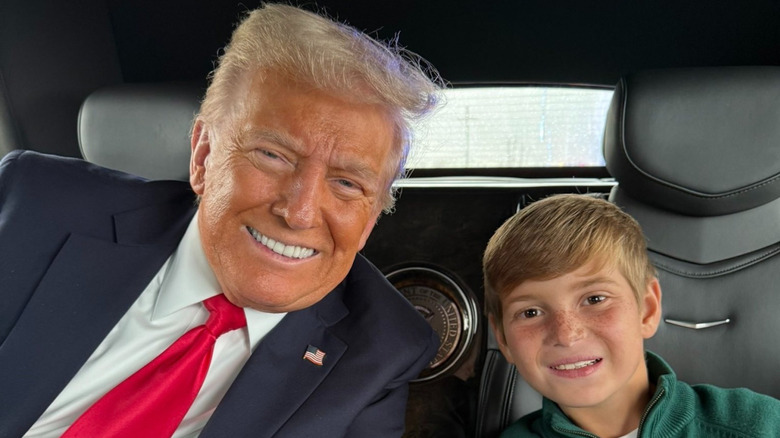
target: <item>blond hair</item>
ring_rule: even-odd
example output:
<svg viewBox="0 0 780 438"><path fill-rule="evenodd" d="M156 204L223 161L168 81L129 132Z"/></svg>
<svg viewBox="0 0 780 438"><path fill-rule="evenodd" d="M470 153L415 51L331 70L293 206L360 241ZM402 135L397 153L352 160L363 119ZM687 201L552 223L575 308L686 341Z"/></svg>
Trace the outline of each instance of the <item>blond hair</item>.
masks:
<svg viewBox="0 0 780 438"><path fill-rule="evenodd" d="M443 83L437 72L419 56L397 46L397 42L381 43L353 28L308 11L281 4L264 4L258 9L249 12L234 32L214 71L198 117L214 125L229 121L238 99L235 93L247 79L248 73L263 71L281 75L286 78L360 102L382 104L395 122L395 143L387 171L387 186L381 203L385 211L391 211L396 198L390 184L405 174L405 165L412 139L410 123L430 113L437 104Z"/></svg>
<svg viewBox="0 0 780 438"><path fill-rule="evenodd" d="M519 211L498 228L489 241L483 257L483 268L486 312L494 319L497 328L503 327L502 297L527 280L545 280L555 278L577 269L594 260L602 266L612 263L628 281L638 301L649 282L656 276L656 272L647 255L645 238L638 223L614 204L590 195L565 194L552 196L533 203Z"/></svg>

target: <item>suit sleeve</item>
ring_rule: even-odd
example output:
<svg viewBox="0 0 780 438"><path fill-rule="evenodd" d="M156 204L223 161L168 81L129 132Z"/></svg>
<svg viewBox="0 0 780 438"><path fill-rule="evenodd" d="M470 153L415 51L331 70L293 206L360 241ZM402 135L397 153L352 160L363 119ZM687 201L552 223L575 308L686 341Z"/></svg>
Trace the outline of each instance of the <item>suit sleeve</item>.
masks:
<svg viewBox="0 0 780 438"><path fill-rule="evenodd" d="M1 212L11 186L11 178L13 164L23 151L21 150L15 150L5 155L0 162L0 212Z"/></svg>
<svg viewBox="0 0 780 438"><path fill-rule="evenodd" d="M406 407L409 391L409 381L417 377L420 373L435 356L439 343L438 337L435 332L431 331L430 336L422 352L406 371L388 385L385 392L372 403L364 408L355 418L348 432L344 437L353 438L361 438L369 436L373 438L396 438L402 436L405 426L404 422Z"/></svg>

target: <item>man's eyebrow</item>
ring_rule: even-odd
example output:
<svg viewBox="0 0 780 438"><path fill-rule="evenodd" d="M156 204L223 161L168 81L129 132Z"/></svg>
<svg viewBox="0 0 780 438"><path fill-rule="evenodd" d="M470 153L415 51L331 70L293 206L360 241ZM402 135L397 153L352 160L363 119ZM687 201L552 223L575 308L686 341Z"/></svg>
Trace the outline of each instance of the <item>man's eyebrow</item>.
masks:
<svg viewBox="0 0 780 438"><path fill-rule="evenodd" d="M378 181L380 175L368 164L359 160L350 160L347 162L338 163L336 167L337 169L345 172L351 175L356 175L360 180L367 182L365 183Z"/></svg>
<svg viewBox="0 0 780 438"><path fill-rule="evenodd" d="M246 131L241 136L244 142L252 142L260 140L277 144L293 151L300 152L303 150L303 145L298 139L288 134L283 132L265 129L251 129Z"/></svg>
<svg viewBox="0 0 780 438"><path fill-rule="evenodd" d="M287 133L268 129L249 129L244 132L241 137L244 143L256 141L266 141L277 144L294 152L303 153L305 148L301 141ZM353 175L365 182L379 181L381 174L376 171L367 163L359 159L351 159L348 161L336 163L335 169Z"/></svg>

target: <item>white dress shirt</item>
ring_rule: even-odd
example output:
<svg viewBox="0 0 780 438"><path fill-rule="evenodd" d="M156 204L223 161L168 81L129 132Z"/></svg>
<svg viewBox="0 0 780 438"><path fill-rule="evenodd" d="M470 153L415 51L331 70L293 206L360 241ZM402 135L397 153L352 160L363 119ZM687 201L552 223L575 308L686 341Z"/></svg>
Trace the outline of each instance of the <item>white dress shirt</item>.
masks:
<svg viewBox="0 0 780 438"><path fill-rule="evenodd" d="M188 330L204 323L210 314L200 302L222 292L201 246L196 214L190 223L176 251L172 254L139 297L59 395L34 424L24 437L49 438L59 437L82 413L107 392L156 357ZM272 314L244 308L248 327L225 333L217 339L209 371L198 395L173 437L197 437L253 350L267 333L282 319L285 314Z"/></svg>

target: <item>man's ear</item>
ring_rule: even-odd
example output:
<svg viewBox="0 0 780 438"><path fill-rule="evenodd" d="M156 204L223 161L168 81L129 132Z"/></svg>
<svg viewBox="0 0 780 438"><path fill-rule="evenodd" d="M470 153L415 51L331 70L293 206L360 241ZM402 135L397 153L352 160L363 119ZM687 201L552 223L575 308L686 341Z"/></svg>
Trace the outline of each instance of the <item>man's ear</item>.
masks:
<svg viewBox="0 0 780 438"><path fill-rule="evenodd" d="M211 147L207 127L202 119L197 119L194 124L191 139L191 157L189 169L190 173L190 183L193 190L197 195L202 196L204 191L206 172L206 163L211 151Z"/></svg>
<svg viewBox="0 0 780 438"><path fill-rule="evenodd" d="M642 301L641 314L642 334L645 339L652 337L656 333L662 314L662 293L659 281L654 277L647 285Z"/></svg>
<svg viewBox="0 0 780 438"><path fill-rule="evenodd" d="M508 363L514 363L511 353L507 345L505 335L502 327L500 327L497 325L493 315L489 315L489 323L497 342L499 349Z"/></svg>

